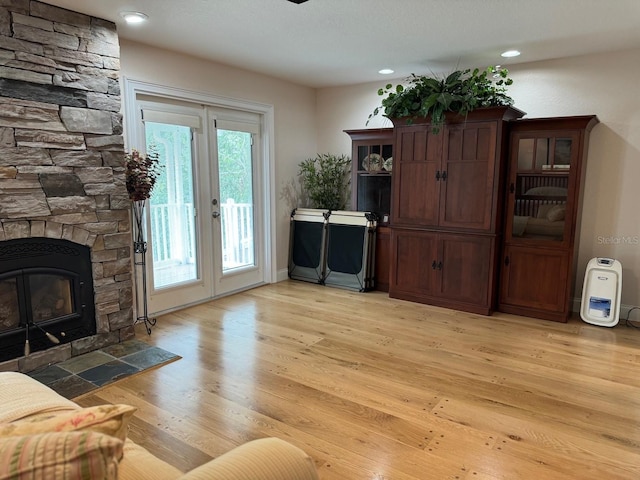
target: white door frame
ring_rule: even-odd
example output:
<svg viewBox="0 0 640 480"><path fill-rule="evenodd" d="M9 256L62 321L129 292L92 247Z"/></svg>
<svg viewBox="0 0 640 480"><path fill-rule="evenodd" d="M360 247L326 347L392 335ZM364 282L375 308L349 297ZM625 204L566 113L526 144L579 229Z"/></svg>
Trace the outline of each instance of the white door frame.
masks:
<svg viewBox="0 0 640 480"><path fill-rule="evenodd" d="M275 189L274 114L274 109L272 105L235 99L144 82L124 77L123 82L123 97L125 125L125 138L127 150L136 146L145 144L144 138L140 138L140 130L137 126L136 100L139 95L146 95L209 106L252 112L260 115L262 119L263 134L261 138L262 159L263 163L262 168L263 173L262 184L258 190L262 193L261 203L263 208L255 215L262 215L265 227L264 236L264 250L262 256L264 260L263 283L273 283L277 277L276 266L276 226L275 216L276 206ZM155 314L163 313L187 306L181 305Z"/></svg>

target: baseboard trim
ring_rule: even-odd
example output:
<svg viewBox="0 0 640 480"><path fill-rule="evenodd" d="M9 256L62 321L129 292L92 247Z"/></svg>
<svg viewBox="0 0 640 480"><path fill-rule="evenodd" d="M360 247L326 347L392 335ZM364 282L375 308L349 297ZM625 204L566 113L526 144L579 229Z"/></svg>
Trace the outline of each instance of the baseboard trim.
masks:
<svg viewBox="0 0 640 480"><path fill-rule="evenodd" d="M276 282L280 282L288 279L289 278L288 273L288 269L281 269L277 271Z"/></svg>

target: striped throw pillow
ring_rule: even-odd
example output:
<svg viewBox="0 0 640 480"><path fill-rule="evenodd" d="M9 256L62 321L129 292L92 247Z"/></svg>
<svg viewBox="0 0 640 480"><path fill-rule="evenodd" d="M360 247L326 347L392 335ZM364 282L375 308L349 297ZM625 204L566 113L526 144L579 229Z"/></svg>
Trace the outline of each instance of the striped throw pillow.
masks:
<svg viewBox="0 0 640 480"><path fill-rule="evenodd" d="M109 405L104 405L57 412L50 412L4 424L0 424L0 437L31 435L41 433L83 430L90 430L116 437L123 441L126 439L129 419L137 409L131 406L121 404Z"/></svg>
<svg viewBox="0 0 640 480"><path fill-rule="evenodd" d="M123 454L123 442L115 437L91 431L76 431L74 432L61 432L22 436L15 436L0 438L0 480L86 480L117 480L118 464Z"/></svg>

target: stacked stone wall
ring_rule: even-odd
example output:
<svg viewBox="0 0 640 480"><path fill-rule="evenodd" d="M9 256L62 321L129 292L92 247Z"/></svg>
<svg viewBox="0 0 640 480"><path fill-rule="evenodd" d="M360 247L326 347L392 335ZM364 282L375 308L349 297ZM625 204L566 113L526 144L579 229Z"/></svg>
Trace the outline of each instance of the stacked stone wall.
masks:
<svg viewBox="0 0 640 480"><path fill-rule="evenodd" d="M25 371L133 337L130 201L126 191L124 173L124 150L119 79L119 44L115 23L55 7L39 1L19 0L0 0L0 241L18 238L41 237L67 239L91 248L96 307L97 335L1 364L0 369Z"/></svg>

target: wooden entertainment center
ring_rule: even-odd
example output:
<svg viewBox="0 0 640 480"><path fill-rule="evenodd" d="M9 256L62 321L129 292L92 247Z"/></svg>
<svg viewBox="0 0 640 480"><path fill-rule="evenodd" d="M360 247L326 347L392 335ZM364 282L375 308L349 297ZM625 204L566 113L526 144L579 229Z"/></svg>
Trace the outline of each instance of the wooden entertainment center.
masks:
<svg viewBox="0 0 640 480"><path fill-rule="evenodd" d="M599 122L595 115L542 119L520 119L525 113L512 107L494 107L474 110L465 117L450 115L437 132L428 119L392 119L395 128L345 131L352 137L352 207L357 210L374 211L382 219L378 234L376 278L378 289L388 291L392 297L486 315L496 310L566 322L571 312L570 303L573 288L575 247L578 233L584 168L590 130Z"/></svg>

